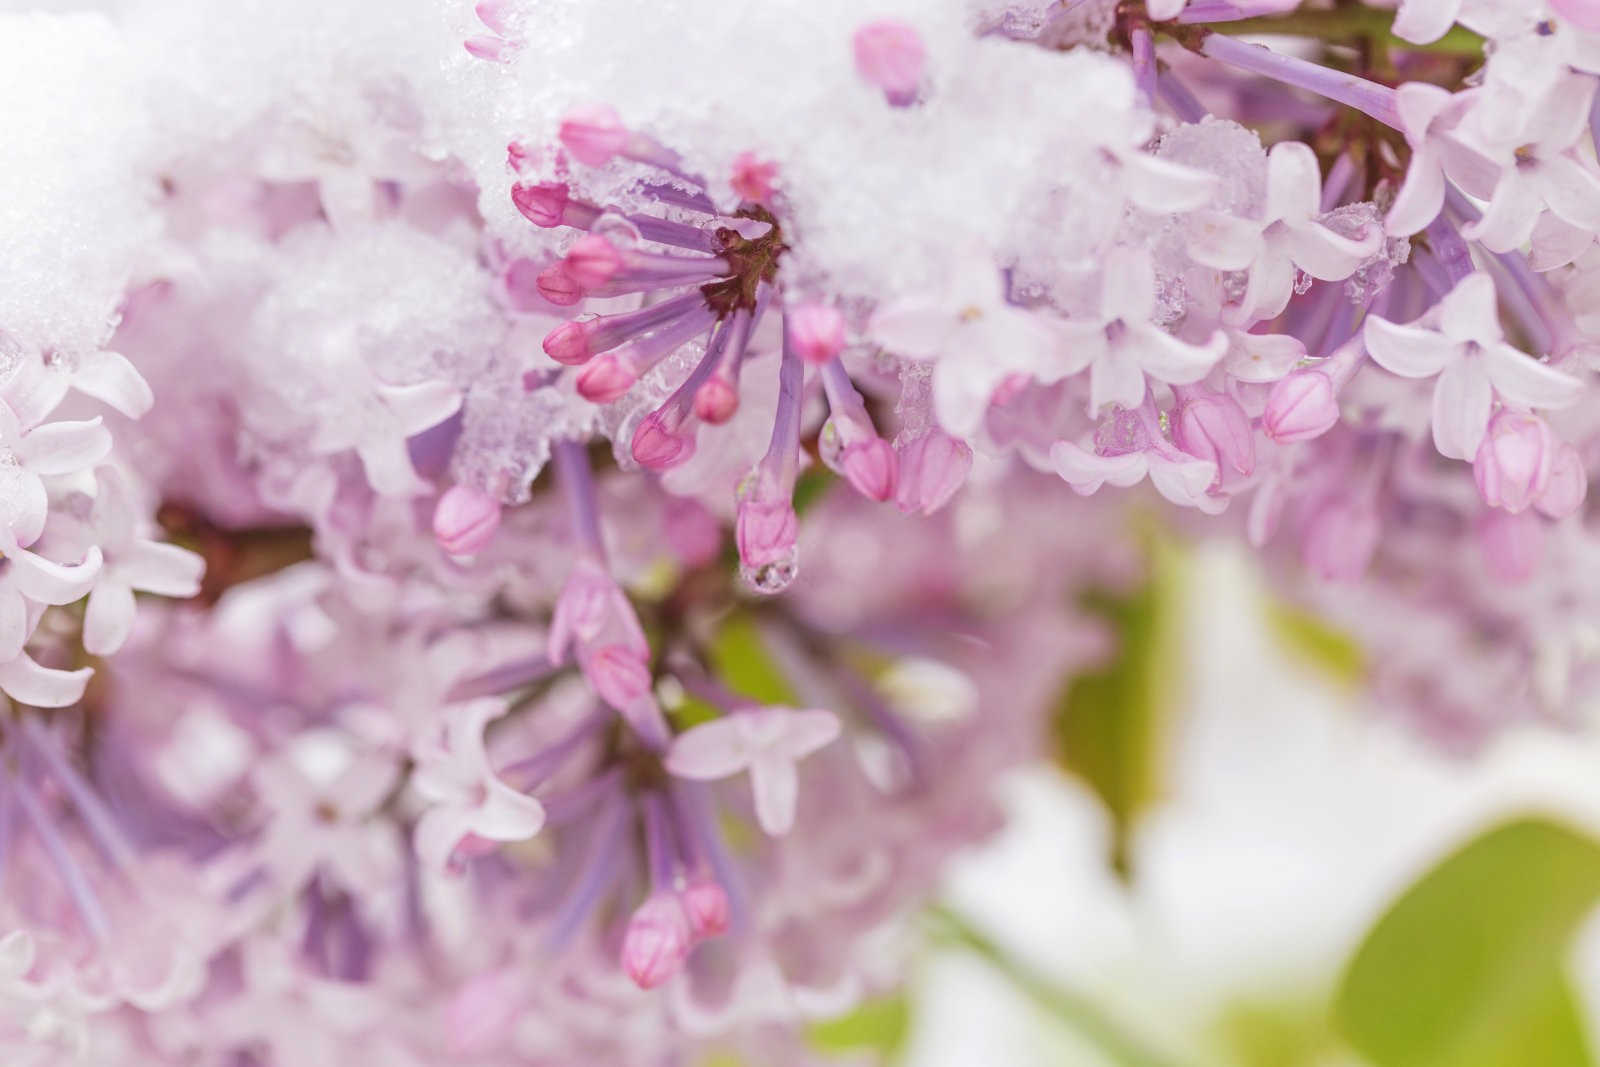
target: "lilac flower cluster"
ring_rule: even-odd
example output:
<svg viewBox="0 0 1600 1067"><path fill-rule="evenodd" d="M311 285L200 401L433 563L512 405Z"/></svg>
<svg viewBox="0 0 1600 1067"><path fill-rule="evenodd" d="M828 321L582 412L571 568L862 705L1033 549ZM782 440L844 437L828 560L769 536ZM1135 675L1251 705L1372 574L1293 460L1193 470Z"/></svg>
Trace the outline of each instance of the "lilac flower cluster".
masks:
<svg viewBox="0 0 1600 1067"><path fill-rule="evenodd" d="M1600 7L1592 0L1401 0L1399 8L1307 0L887 0L867 16L853 0L714 5L694 0L407 0L384 17L298 0L208 6L132 0L106 11L0 16L0 130L18 151L1 176L0 448L0 755L0 1049L6 1062L320 1067L362 1056L396 1064L810 1062L803 1028L895 984L912 914L949 852L993 828L988 789L1000 769L1041 753L1043 726L1064 681L1108 650L1079 594L1139 580L1140 552L1119 491L1147 481L1186 529L1240 532L1285 587L1343 621L1371 648L1374 689L1445 743L1467 745L1514 717L1575 721L1600 684L1600 588L1588 585L1587 473L1600 461L1593 374L1600 366Z"/></svg>

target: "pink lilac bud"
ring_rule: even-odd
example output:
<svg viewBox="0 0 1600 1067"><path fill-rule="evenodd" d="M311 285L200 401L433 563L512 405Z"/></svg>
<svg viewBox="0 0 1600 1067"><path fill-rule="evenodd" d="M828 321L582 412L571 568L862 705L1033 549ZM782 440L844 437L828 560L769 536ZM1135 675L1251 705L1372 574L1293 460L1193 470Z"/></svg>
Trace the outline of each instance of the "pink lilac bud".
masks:
<svg viewBox="0 0 1600 1067"><path fill-rule="evenodd" d="M676 433L660 412L653 412L643 420L635 431L631 443L631 454L640 464L652 470L662 471L684 462L695 452L695 441L693 435Z"/></svg>
<svg viewBox="0 0 1600 1067"><path fill-rule="evenodd" d="M558 135L561 142L578 162L591 166L604 165L627 144L628 132L615 111L606 105L587 105L573 110L561 121Z"/></svg>
<svg viewBox="0 0 1600 1067"><path fill-rule="evenodd" d="M485 548L491 541L500 524L502 511L500 502L482 490L468 485L456 485L440 496L433 518L433 533L440 547L451 555L473 555Z"/></svg>
<svg viewBox="0 0 1600 1067"><path fill-rule="evenodd" d="M652 894L634 913L630 920L623 940L621 962L623 969L636 984L646 990L655 988L680 972L686 962L691 946L691 933L689 921L676 897L668 892Z"/></svg>
<svg viewBox="0 0 1600 1067"><path fill-rule="evenodd" d="M789 560L795 555L799 521L788 499L763 500L756 494L752 494L739 502L736 523L736 538L741 559L747 567L756 569Z"/></svg>
<svg viewBox="0 0 1600 1067"><path fill-rule="evenodd" d="M623 267L622 255L612 243L603 236L591 234L577 240L568 252L563 262L564 269L580 285L586 288L598 288L610 281Z"/></svg>
<svg viewBox="0 0 1600 1067"><path fill-rule="evenodd" d="M612 402L627 392L637 382L637 374L624 353L603 354L589 362L579 374L575 383L578 394L593 403L603 404Z"/></svg>
<svg viewBox="0 0 1600 1067"><path fill-rule="evenodd" d="M543 228L550 228L562 225L564 213L569 197L569 191L566 183L552 183L530 184L520 182L513 185L511 193L514 204L528 220Z"/></svg>
<svg viewBox="0 0 1600 1067"><path fill-rule="evenodd" d="M692 938L697 941L721 935L727 930L729 921L729 899L723 887L709 875L702 874L694 878L679 894L680 903L689 923Z"/></svg>
<svg viewBox="0 0 1600 1067"><path fill-rule="evenodd" d="M1550 7L1554 12L1577 28L1589 33L1600 33L1600 0L1550 0Z"/></svg>
<svg viewBox="0 0 1600 1067"><path fill-rule="evenodd" d="M465 50L476 58L495 63L508 63L520 49L520 44L496 36L480 35L466 39L463 43Z"/></svg>
<svg viewBox="0 0 1600 1067"><path fill-rule="evenodd" d="M512 141L507 144L507 164L514 173L520 174L524 172L533 156L530 150L520 142Z"/></svg>
<svg viewBox="0 0 1600 1067"><path fill-rule="evenodd" d="M534 261L526 258L514 259L507 267L502 279L508 303L516 311L532 311L541 309L549 297L544 295L540 268Z"/></svg>
<svg viewBox="0 0 1600 1067"><path fill-rule="evenodd" d="M694 400L694 411L696 416L709 425L720 425L727 422L737 411L739 398L735 386L722 374L713 374L696 392Z"/></svg>
<svg viewBox="0 0 1600 1067"><path fill-rule="evenodd" d="M883 439L875 437L870 440L846 447L839 456L839 465L851 485L864 496L880 502L888 500L895 495L898 467L898 457L894 449Z"/></svg>
<svg viewBox="0 0 1600 1067"><path fill-rule="evenodd" d="M794 349L806 362L819 366L827 363L843 349L845 341L845 324L843 316L835 307L808 302L786 312L785 317Z"/></svg>
<svg viewBox="0 0 1600 1067"><path fill-rule="evenodd" d="M553 329L543 340L542 347L551 358L564 365L575 366L587 362L593 355L591 344L592 324L584 322L565 322Z"/></svg>
<svg viewBox="0 0 1600 1067"><path fill-rule="evenodd" d="M882 90L891 103L902 105L914 100L923 75L926 57L924 45L917 31L905 23L884 18L864 25L853 36L853 49L857 73L867 82Z"/></svg>
<svg viewBox="0 0 1600 1067"><path fill-rule="evenodd" d="M474 6L474 11L480 22L495 33L503 37L513 36L515 29L515 10L509 0L481 0Z"/></svg>
<svg viewBox="0 0 1600 1067"><path fill-rule="evenodd" d="M1547 517L1558 520L1578 512L1585 500L1587 489L1587 475L1579 452L1572 444L1562 443L1557 447L1552 461L1550 475L1543 492L1535 502L1536 508Z"/></svg>
<svg viewBox="0 0 1600 1067"><path fill-rule="evenodd" d="M652 679L649 666L637 649L621 644L613 644L599 647L581 657L580 661L584 674L603 701L615 708L626 708L650 692Z"/></svg>
<svg viewBox="0 0 1600 1067"><path fill-rule="evenodd" d="M1537 570L1543 556L1545 535L1543 521L1531 513L1514 514L1494 509L1480 519L1477 530L1484 563L1491 576L1506 584L1517 584L1527 581Z"/></svg>
<svg viewBox="0 0 1600 1067"><path fill-rule="evenodd" d="M973 452L965 443L936 429L900 447L897 468L896 504L902 512L930 515L945 505L965 481L973 462Z"/></svg>
<svg viewBox="0 0 1600 1067"><path fill-rule="evenodd" d="M761 160L752 153L747 151L736 156L733 162L733 171L730 182L732 189L741 200L764 204L768 203L774 195L778 166L775 162Z"/></svg>
<svg viewBox="0 0 1600 1067"><path fill-rule="evenodd" d="M1221 480L1225 467L1246 476L1253 472L1255 463L1253 432L1250 420L1238 403L1226 394L1197 389L1184 395L1173 424L1173 442L1189 455L1215 463L1218 468L1217 481Z"/></svg>
<svg viewBox="0 0 1600 1067"><path fill-rule="evenodd" d="M1306 528L1302 545L1302 561L1312 573L1325 580L1337 582L1354 582L1363 575L1376 551L1380 534L1378 514L1370 506L1343 501L1333 501L1323 507L1314 515Z"/></svg>
<svg viewBox="0 0 1600 1067"><path fill-rule="evenodd" d="M537 273L534 284L538 295L550 303L559 306L571 306L580 302L584 296L583 287L567 270L562 264L556 263Z"/></svg>
<svg viewBox="0 0 1600 1067"><path fill-rule="evenodd" d="M1491 421L1477 450L1474 462L1474 474L1479 493L1485 504L1516 514L1526 510L1544 492L1550 477L1555 443L1548 427L1540 418L1527 414L1502 410Z"/></svg>
<svg viewBox="0 0 1600 1067"><path fill-rule="evenodd" d="M1262 419L1263 427L1268 437L1278 443L1283 444L1314 439L1329 430L1340 418L1332 379L1318 370L1303 370L1291 373L1272 387Z"/></svg>

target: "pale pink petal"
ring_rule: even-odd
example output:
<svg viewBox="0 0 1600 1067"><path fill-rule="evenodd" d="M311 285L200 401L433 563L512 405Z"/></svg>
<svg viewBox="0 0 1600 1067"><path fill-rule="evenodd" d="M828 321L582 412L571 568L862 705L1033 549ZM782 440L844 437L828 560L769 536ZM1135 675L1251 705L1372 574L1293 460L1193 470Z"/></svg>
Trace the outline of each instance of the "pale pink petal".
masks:
<svg viewBox="0 0 1600 1067"><path fill-rule="evenodd" d="M1268 165L1266 218L1270 221L1281 220L1295 225L1319 213L1322 190L1320 169L1314 152L1308 145L1293 141L1284 141L1274 146L1268 154Z"/></svg>
<svg viewBox="0 0 1600 1067"><path fill-rule="evenodd" d="M451 858L458 844L471 830L471 816L464 809L453 806L438 806L426 810L418 820L414 832L414 846L418 856L426 867L435 872L452 872Z"/></svg>
<svg viewBox="0 0 1600 1067"><path fill-rule="evenodd" d="M1537 146L1539 156L1545 160L1571 147L1583 137L1590 120L1591 109L1596 90L1595 78L1566 71L1563 76L1553 82L1542 100L1527 111L1523 139Z"/></svg>
<svg viewBox="0 0 1600 1067"><path fill-rule="evenodd" d="M131 631L136 613L135 599L132 591L127 585L103 580L90 595L84 619L83 638L84 649L95 655L108 655L117 651L126 640Z"/></svg>
<svg viewBox="0 0 1600 1067"><path fill-rule="evenodd" d="M674 739L664 761L666 769L675 776L699 780L712 780L733 775L750 765L751 756L735 716L724 716L718 719L695 726Z"/></svg>
<svg viewBox="0 0 1600 1067"><path fill-rule="evenodd" d="M1443 456L1470 462L1476 454L1491 412L1492 392L1489 379L1480 359L1462 359L1453 362L1441 372L1435 384L1432 408L1432 429L1436 447Z"/></svg>
<svg viewBox="0 0 1600 1067"><path fill-rule="evenodd" d="M1441 87L1426 82L1412 81L1402 84L1395 92L1395 102L1402 128L1409 142L1414 148L1424 142L1431 124L1455 99L1454 95Z"/></svg>
<svg viewBox="0 0 1600 1067"><path fill-rule="evenodd" d="M12 660L22 653L23 647L31 633L28 608L23 596L8 584L0 587L0 661Z"/></svg>
<svg viewBox="0 0 1600 1067"><path fill-rule="evenodd" d="M1135 452L1119 456L1100 456L1067 441L1058 441L1051 448L1050 455L1052 464L1059 476L1082 495L1092 494L1107 482L1119 487L1129 487L1144 479L1148 469L1148 462L1144 454Z"/></svg>
<svg viewBox="0 0 1600 1067"><path fill-rule="evenodd" d="M85 394L101 401L130 418L139 418L152 407L154 400L153 392L147 382L130 361L119 353L108 351L100 351L86 357L80 361L72 376L72 387Z"/></svg>
<svg viewBox="0 0 1600 1067"><path fill-rule="evenodd" d="M1105 257L1101 296L1101 317L1107 321L1122 320L1130 324L1148 321L1156 306L1156 278L1153 264L1148 253L1142 249L1119 245L1110 250Z"/></svg>
<svg viewBox="0 0 1600 1067"><path fill-rule="evenodd" d="M169 543L139 540L116 560L118 576L134 589L168 597L187 598L198 594L205 567L204 559L196 553Z"/></svg>
<svg viewBox="0 0 1600 1067"><path fill-rule="evenodd" d="M771 748L775 752L795 761L802 759L831 743L840 736L841 728L839 719L833 712L822 709L789 710L783 717L783 731L781 736Z"/></svg>
<svg viewBox="0 0 1600 1067"><path fill-rule="evenodd" d="M24 652L14 660L0 664L0 689L13 699L21 703L39 707L65 707L76 703L81 698L93 671L89 667L71 671L45 668L34 661Z"/></svg>
<svg viewBox="0 0 1600 1067"><path fill-rule="evenodd" d="M1568 224L1552 211L1541 218L1531 237L1530 267L1539 273L1559 268L1570 264L1586 251L1595 241L1595 233Z"/></svg>
<svg viewBox="0 0 1600 1067"><path fill-rule="evenodd" d="M1497 185L1484 216L1477 222L1462 228L1464 236L1479 241L1493 252L1513 252L1528 242L1543 209L1543 200L1534 182L1519 175L1513 166L1505 171Z"/></svg>
<svg viewBox="0 0 1600 1067"><path fill-rule="evenodd" d="M1221 270L1241 270L1250 266L1261 252L1263 243L1260 224L1218 211L1201 211L1190 215L1184 227L1187 253L1198 263Z"/></svg>
<svg viewBox="0 0 1600 1067"><path fill-rule="evenodd" d="M929 359L938 356L956 328L954 310L932 300L916 298L896 301L877 311L869 321L867 332L875 341L894 354L914 359Z"/></svg>
<svg viewBox="0 0 1600 1067"><path fill-rule="evenodd" d="M1544 160L1540 166L1540 179L1543 195L1551 212L1573 226L1592 232L1600 231L1600 175L1592 168L1567 155Z"/></svg>
<svg viewBox="0 0 1600 1067"><path fill-rule="evenodd" d="M1460 12L1461 0L1402 0L1399 11L1392 25L1392 31L1396 36L1416 44L1428 44L1444 36L1454 23Z"/></svg>
<svg viewBox="0 0 1600 1067"><path fill-rule="evenodd" d="M461 403L461 394L452 384L442 381L426 381L406 386L379 385L376 390L378 395L393 414L407 436L418 433L434 426L456 413Z"/></svg>
<svg viewBox="0 0 1600 1067"><path fill-rule="evenodd" d="M428 491L428 485L416 474L404 438L391 438L384 440L376 440L359 446L356 450L373 491L383 496L417 495Z"/></svg>
<svg viewBox="0 0 1600 1067"><path fill-rule="evenodd" d="M92 420L77 422L59 422L42 424L27 433L18 444L17 452L22 462L39 475L48 477L75 473L90 468L108 455L112 447L111 435L98 417Z"/></svg>
<svg viewBox="0 0 1600 1067"><path fill-rule="evenodd" d="M1225 358L1224 369L1242 382L1259 383L1275 382L1291 371L1306 355L1304 344L1290 334L1262 334L1235 332L1232 336L1232 348Z"/></svg>
<svg viewBox="0 0 1600 1067"><path fill-rule="evenodd" d="M1095 361L1091 368L1090 389L1090 414L1097 415L1109 405L1117 405L1127 408L1137 407L1143 400L1145 393L1144 375L1134 354L1125 343L1109 347L1105 355Z"/></svg>
<svg viewBox="0 0 1600 1067"><path fill-rule="evenodd" d="M1152 484L1163 497L1181 506L1201 506L1203 502L1215 501L1219 504L1225 502L1218 498L1209 498L1206 492L1216 479L1218 471L1217 464L1204 460L1196 460L1187 462L1151 462L1149 473Z"/></svg>
<svg viewBox="0 0 1600 1067"><path fill-rule="evenodd" d="M1569 407L1578 401L1583 391L1583 382L1578 378L1532 357L1508 345L1501 344L1485 349L1483 357L1489 379L1503 399L1527 408L1558 409Z"/></svg>
<svg viewBox="0 0 1600 1067"><path fill-rule="evenodd" d="M1435 152L1431 147L1422 147L1413 156L1404 181L1385 218L1385 229L1390 235L1407 237L1422 231L1436 219L1443 206L1446 193L1445 175Z"/></svg>
<svg viewBox="0 0 1600 1067"><path fill-rule="evenodd" d="M48 510L48 499L42 480L32 471L19 466L0 466L0 519L9 529L10 535L18 545L25 547L37 541L43 530Z"/></svg>
<svg viewBox="0 0 1600 1067"><path fill-rule="evenodd" d="M1155 326L1142 325L1131 328L1125 336L1132 349L1135 358L1145 373L1158 380L1172 384L1190 384L1205 376L1227 352L1230 343L1225 332L1218 330L1203 344L1189 344Z"/></svg>
<svg viewBox="0 0 1600 1067"><path fill-rule="evenodd" d="M1463 278L1439 303L1439 332L1455 343L1475 342L1481 346L1488 346L1499 342L1502 338L1495 286L1491 276L1480 271Z"/></svg>
<svg viewBox="0 0 1600 1067"><path fill-rule="evenodd" d="M1216 185L1216 179L1209 173L1139 152L1131 152L1122 157L1123 167L1120 175L1125 196L1137 206L1147 211L1164 214L1191 211L1204 205L1210 198Z"/></svg>
<svg viewBox="0 0 1600 1067"><path fill-rule="evenodd" d="M1363 340L1368 354L1381 366L1392 373L1409 378L1426 378L1437 374L1460 357L1461 347L1437 332L1412 325L1399 325L1375 316L1368 316L1363 327Z"/></svg>
<svg viewBox="0 0 1600 1067"><path fill-rule="evenodd" d="M1289 256L1299 268L1314 278L1325 281L1342 280L1350 276L1362 262L1376 254L1383 240L1382 232L1374 232L1359 240L1345 237L1318 223L1309 223L1290 228L1284 239L1284 246Z"/></svg>
<svg viewBox="0 0 1600 1067"><path fill-rule="evenodd" d="M798 800L798 771L793 762L779 755L762 754L750 766L750 777L758 823L766 833L772 836L785 835L793 826Z"/></svg>
<svg viewBox="0 0 1600 1067"><path fill-rule="evenodd" d="M102 570L103 559L99 546L91 546L82 563L74 565L60 564L23 549L15 548L7 550L6 554L10 561L12 581L23 595L39 603L54 605L68 604L87 595Z"/></svg>
<svg viewBox="0 0 1600 1067"><path fill-rule="evenodd" d="M1250 270L1245 293L1234 319L1239 324L1246 324L1252 320L1270 318L1280 313L1287 305L1293 293L1295 269L1292 259L1274 244L1268 247Z"/></svg>
<svg viewBox="0 0 1600 1067"><path fill-rule="evenodd" d="M487 794L482 805L473 815L471 823L472 832L483 838L498 841L521 841L535 836L544 824L545 814L542 805L534 798L516 791L497 779L491 778L487 784Z"/></svg>

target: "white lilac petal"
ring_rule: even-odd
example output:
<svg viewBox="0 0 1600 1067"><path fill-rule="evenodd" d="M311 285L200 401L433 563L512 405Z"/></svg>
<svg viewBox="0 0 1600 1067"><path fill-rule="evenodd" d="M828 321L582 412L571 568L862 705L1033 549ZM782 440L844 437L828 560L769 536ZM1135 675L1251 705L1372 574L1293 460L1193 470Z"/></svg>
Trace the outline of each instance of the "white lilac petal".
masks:
<svg viewBox="0 0 1600 1067"><path fill-rule="evenodd" d="M675 776L697 780L713 780L730 776L743 770L749 765L750 755L738 723L729 715L691 728L678 736L672 743L663 764Z"/></svg>
<svg viewBox="0 0 1600 1067"><path fill-rule="evenodd" d="M88 682L93 673L93 669L62 670L44 667L36 662L25 652L14 659L0 664L0 689L13 699L24 704L49 708L70 706L81 699Z"/></svg>
<svg viewBox="0 0 1600 1067"><path fill-rule="evenodd" d="M48 513L48 498L42 479L34 472L22 466L0 467L0 520L7 528L11 539L20 546L27 547L37 541L43 531Z"/></svg>
<svg viewBox="0 0 1600 1067"><path fill-rule="evenodd" d="M1431 125L1455 100L1455 95L1442 87L1426 82L1415 81L1404 83L1397 88L1395 95L1396 110L1400 118L1402 131L1413 148L1417 148L1425 142Z"/></svg>
<svg viewBox="0 0 1600 1067"><path fill-rule="evenodd" d="M113 442L109 431L99 417L87 421L47 423L36 427L24 435L16 448L19 459L37 474L47 477L71 474L91 468L109 455Z"/></svg>
<svg viewBox="0 0 1600 1067"><path fill-rule="evenodd" d="M1091 495L1107 483L1124 488L1132 486L1143 480L1149 468L1148 459L1141 453L1130 453L1119 456L1101 456L1086 450L1071 442L1059 441L1052 444L1050 458L1056 473L1081 495Z"/></svg>
<svg viewBox="0 0 1600 1067"><path fill-rule="evenodd" d="M781 736L774 742L773 749L794 762L814 753L837 739L841 732L840 720L832 711L821 709L799 709L787 711L783 716Z"/></svg>
<svg viewBox="0 0 1600 1067"><path fill-rule="evenodd" d="M24 646L32 631L28 607L25 597L8 583L0 584L0 661L8 661L21 654Z"/></svg>
<svg viewBox="0 0 1600 1067"><path fill-rule="evenodd" d="M1593 234L1600 231L1600 176L1593 167L1569 156L1562 155L1542 161L1540 173L1543 195L1550 212L1565 222Z"/></svg>
<svg viewBox="0 0 1600 1067"><path fill-rule="evenodd" d="M81 360L72 375L72 387L79 391L104 403L128 417L138 419L149 411L154 402L154 394L147 381L124 355L111 351L98 351Z"/></svg>
<svg viewBox="0 0 1600 1067"><path fill-rule="evenodd" d="M7 576L20 593L38 603L52 605L69 604L87 595L102 571L103 557L99 546L91 546L81 563L71 565L58 563L32 552L15 547L6 550L10 572Z"/></svg>
<svg viewBox="0 0 1600 1067"><path fill-rule="evenodd" d="M1444 171L1437 152L1432 146L1425 145L1414 152L1404 180L1385 218L1385 231L1396 236L1409 236L1421 232L1437 218L1444 204L1446 193L1446 181Z"/></svg>
<svg viewBox="0 0 1600 1067"><path fill-rule="evenodd" d="M784 836L793 828L797 807L799 785L798 770L793 761L778 754L763 753L755 758L749 768L751 785L758 823L767 834L773 836Z"/></svg>
<svg viewBox="0 0 1600 1067"><path fill-rule="evenodd" d="M1471 462L1481 441L1491 413L1492 403L1491 383L1481 358L1467 358L1453 361L1441 372L1435 384L1432 402L1432 429L1436 449L1445 457Z"/></svg>
<svg viewBox="0 0 1600 1067"><path fill-rule="evenodd" d="M1261 253L1263 246L1261 226L1257 223L1236 217L1222 211L1208 210L1193 213L1186 219L1184 233L1188 252L1197 263L1221 270L1242 270L1248 268Z"/></svg>
<svg viewBox="0 0 1600 1067"><path fill-rule="evenodd" d="M1150 462L1149 475L1152 484L1163 497L1178 505L1220 510L1227 503L1224 498L1209 497L1208 490L1217 477L1218 469L1215 463L1200 460L1178 462Z"/></svg>
<svg viewBox="0 0 1600 1067"><path fill-rule="evenodd" d="M1292 225L1312 218L1319 212L1322 186L1319 166L1315 154L1309 146L1298 142L1285 141L1275 145L1268 154L1267 199L1267 216L1268 221L1281 220Z"/></svg>
<svg viewBox="0 0 1600 1067"><path fill-rule="evenodd" d="M167 597L182 598L192 597L199 592L205 566L203 557L179 546L163 542L139 541L117 557L116 566L119 578L135 589Z"/></svg>
<svg viewBox="0 0 1600 1067"><path fill-rule="evenodd" d="M1521 175L1512 167L1506 170L1497 184L1487 209L1480 220L1462 228L1463 236L1481 242L1493 252L1507 253L1518 249L1528 242L1543 210L1544 202L1534 181Z"/></svg>
<svg viewBox="0 0 1600 1067"><path fill-rule="evenodd" d="M1137 361L1146 374L1169 384L1190 384L1201 379L1221 360L1228 350L1230 343L1225 332L1219 329L1201 344L1188 343L1153 325L1142 325L1129 330L1130 344L1137 344ZM1123 405L1136 406L1138 400Z"/></svg>
<svg viewBox="0 0 1600 1067"><path fill-rule="evenodd" d="M1436 331L1413 325L1400 325L1372 315L1363 326L1363 340L1368 354L1381 366L1392 373L1409 378L1428 378L1439 373L1462 354L1462 346Z"/></svg>
<svg viewBox="0 0 1600 1067"><path fill-rule="evenodd" d="M1209 201L1217 184L1217 179L1206 172L1136 151L1123 157L1123 168L1120 176L1128 199L1144 210L1155 213L1180 213L1195 210Z"/></svg>
<svg viewBox="0 0 1600 1067"><path fill-rule="evenodd" d="M1361 264L1377 252L1383 235L1375 233L1359 240L1346 237L1317 222L1291 228L1284 238L1286 251L1297 266L1312 277L1324 281L1342 280L1349 277Z"/></svg>
<svg viewBox="0 0 1600 1067"><path fill-rule="evenodd" d="M1462 0L1402 0L1391 30L1396 36L1415 44L1429 44L1444 36L1454 24L1460 13Z"/></svg>
<svg viewBox="0 0 1600 1067"><path fill-rule="evenodd" d="M1143 400L1146 389L1144 374L1132 342L1126 336L1118 343L1108 345L1104 354L1095 360L1091 368L1090 395L1089 408L1091 415L1097 415L1107 407L1113 405L1135 409Z"/></svg>
<svg viewBox="0 0 1600 1067"><path fill-rule="evenodd" d="M1482 356L1490 382L1503 399L1522 407L1544 409L1561 409L1570 407L1581 398L1584 384L1581 379L1505 344L1497 344L1485 349Z"/></svg>
<svg viewBox="0 0 1600 1067"><path fill-rule="evenodd" d="M1461 280L1438 304L1439 331L1445 337L1456 343L1475 343L1481 346L1488 346L1499 342L1503 336L1499 320L1496 291L1493 279L1486 273L1478 271Z"/></svg>
<svg viewBox="0 0 1600 1067"><path fill-rule="evenodd" d="M1156 309L1156 276L1149 254L1142 249L1119 245L1109 251L1104 259L1100 309L1102 318L1109 322L1119 320L1129 324L1147 322Z"/></svg>
<svg viewBox="0 0 1600 1067"><path fill-rule="evenodd" d="M1229 352L1224 358L1223 370L1244 383L1268 383L1278 381L1307 356L1303 342L1289 334L1262 334L1234 331Z"/></svg>
<svg viewBox="0 0 1600 1067"><path fill-rule="evenodd" d="M136 603L132 589L122 582L101 580L90 595L84 618L83 643L86 650L96 655L110 655L122 647L131 632L136 612Z"/></svg>
<svg viewBox="0 0 1600 1067"><path fill-rule="evenodd" d="M935 301L922 298L908 298L883 306L870 319L867 332L876 342L894 354L914 359L932 359L939 355L957 327L950 309Z"/></svg>

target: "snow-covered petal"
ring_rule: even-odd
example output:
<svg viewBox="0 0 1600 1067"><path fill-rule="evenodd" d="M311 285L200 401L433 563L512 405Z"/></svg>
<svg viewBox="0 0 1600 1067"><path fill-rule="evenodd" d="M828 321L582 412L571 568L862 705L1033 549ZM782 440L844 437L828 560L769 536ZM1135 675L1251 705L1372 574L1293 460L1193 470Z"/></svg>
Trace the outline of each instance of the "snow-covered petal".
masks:
<svg viewBox="0 0 1600 1067"><path fill-rule="evenodd" d="M1178 213L1195 210L1205 204L1213 194L1217 181L1210 173L1139 152L1130 152L1122 158L1123 166L1120 176L1128 199L1144 210L1155 213Z"/></svg>

